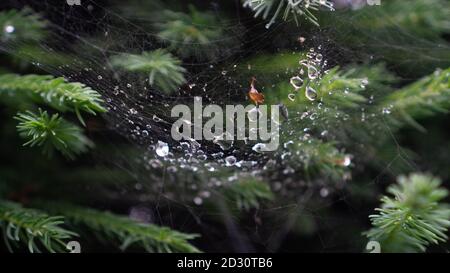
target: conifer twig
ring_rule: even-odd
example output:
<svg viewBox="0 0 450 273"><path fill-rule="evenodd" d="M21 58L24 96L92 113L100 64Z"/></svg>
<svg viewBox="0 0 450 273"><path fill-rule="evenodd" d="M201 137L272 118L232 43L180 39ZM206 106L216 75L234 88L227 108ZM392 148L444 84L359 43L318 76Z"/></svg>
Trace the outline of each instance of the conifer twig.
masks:
<svg viewBox="0 0 450 273"><path fill-rule="evenodd" d="M92 114L107 112L101 104L103 101L99 93L81 83L73 82L68 82L63 78L56 78L46 75L28 75L22 76L15 74L4 74L0 76L0 92L11 92L18 93L12 95L25 96L31 96L35 101L45 103L49 105L57 110L62 112L69 111L75 112L81 123L84 125L84 121L80 112L86 112Z"/></svg>
<svg viewBox="0 0 450 273"><path fill-rule="evenodd" d="M7 248L11 251L21 243L26 244L30 252L41 252L43 247L50 252L67 252L66 243L70 238L77 236L77 234L60 226L64 223L64 217L60 216L50 216L43 212L33 209L23 208L18 204L6 201L0 200L0 225Z"/></svg>
<svg viewBox="0 0 450 273"><path fill-rule="evenodd" d="M188 234L179 232L166 227L162 227L152 224L140 223L126 217L113 214L106 211L100 211L69 204L55 203L47 203L43 202L37 204L47 210L64 215L71 224L75 226L84 227L119 243L122 251L134 245L142 248L149 252L181 252L185 253L192 252L199 252L199 250L187 241L197 237L197 234Z"/></svg>
<svg viewBox="0 0 450 273"><path fill-rule="evenodd" d="M180 65L181 61L177 59L171 54L162 49L149 52L144 52L140 55L132 54L123 54L114 56L111 58L111 62L114 66L123 68L132 72L143 72L148 73L149 77L148 79L150 85L155 85L160 88L165 92L173 91L182 84L186 82L183 74L187 71Z"/></svg>
<svg viewBox="0 0 450 273"><path fill-rule="evenodd" d="M384 196L381 200L382 204L381 208L375 209L379 213L369 216L372 222L373 228L364 234L371 240L378 241L381 245L382 251L387 252L421 252L425 251L428 245L446 241L448 237L445 233L450 226L450 210L447 203L443 203L443 199L448 195L448 191L440 186L440 180L433 177L421 174L411 174L409 177L401 176L398 180L398 184L391 185L387 190L393 197Z"/></svg>
<svg viewBox="0 0 450 273"><path fill-rule="evenodd" d="M15 118L19 121L17 128L21 136L28 140L23 146L41 146L45 154L52 155L54 148L69 158L73 159L75 155L88 151L88 148L93 146L93 143L83 135L81 128L65 120L57 114L50 115L45 111L39 110L39 114L36 114L30 111L23 113L18 113Z"/></svg>

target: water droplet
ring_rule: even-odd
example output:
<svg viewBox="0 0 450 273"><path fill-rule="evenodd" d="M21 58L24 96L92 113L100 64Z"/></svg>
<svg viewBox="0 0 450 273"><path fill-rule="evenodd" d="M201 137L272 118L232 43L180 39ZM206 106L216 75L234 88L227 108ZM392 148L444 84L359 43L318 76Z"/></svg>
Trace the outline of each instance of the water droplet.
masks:
<svg viewBox="0 0 450 273"><path fill-rule="evenodd" d="M308 75L309 79L311 79L312 80L317 78L319 73L318 72L317 68L311 65L309 66L308 67Z"/></svg>
<svg viewBox="0 0 450 273"><path fill-rule="evenodd" d="M279 106L281 115L287 120L289 119L289 113L287 108L284 104L280 103Z"/></svg>
<svg viewBox="0 0 450 273"><path fill-rule="evenodd" d="M169 147L167 143L160 141L159 140L156 146L156 153L158 156L163 157L167 156L169 152Z"/></svg>
<svg viewBox="0 0 450 273"><path fill-rule="evenodd" d="M309 118L311 119L309 120L315 120L317 117L318 116L317 113L312 113Z"/></svg>
<svg viewBox="0 0 450 273"><path fill-rule="evenodd" d="M341 159L339 163L341 163L339 164L345 167L348 167L351 163L351 155L345 155L343 159Z"/></svg>
<svg viewBox="0 0 450 273"><path fill-rule="evenodd" d="M292 77L290 80L291 85L297 90L298 89L300 89L303 83L303 79L298 76L294 76L296 77Z"/></svg>
<svg viewBox="0 0 450 273"><path fill-rule="evenodd" d="M100 80L104 79L103 78L100 74L97 78Z"/></svg>
<svg viewBox="0 0 450 273"><path fill-rule="evenodd" d="M134 115L138 113L137 110L134 109L134 108L130 108L132 109L129 109L129 113Z"/></svg>
<svg viewBox="0 0 450 273"><path fill-rule="evenodd" d="M315 90L311 87L308 86L305 91L305 95L308 100L313 101L317 99L317 94L316 90Z"/></svg>
<svg viewBox="0 0 450 273"><path fill-rule="evenodd" d="M259 153L263 151L262 150L265 148L265 144L263 143L259 143L255 144L252 148L252 150Z"/></svg>
<svg viewBox="0 0 450 273"><path fill-rule="evenodd" d="M236 159L234 156L229 156L225 158L226 167L227 166L231 166L235 165L237 160Z"/></svg>
<svg viewBox="0 0 450 273"><path fill-rule="evenodd" d="M289 144L290 145L295 143L291 140L283 144L284 149L285 148L288 148Z"/></svg>
<svg viewBox="0 0 450 273"><path fill-rule="evenodd" d="M320 191L320 196L324 198L328 196L329 194L329 190L326 188L322 188Z"/></svg>
<svg viewBox="0 0 450 273"><path fill-rule="evenodd" d="M161 122L162 120L162 119L155 115L153 115L153 120L156 122Z"/></svg>
<svg viewBox="0 0 450 273"><path fill-rule="evenodd" d="M7 33L13 33L15 31L15 27L11 25L7 25L4 27L4 31Z"/></svg>
<svg viewBox="0 0 450 273"><path fill-rule="evenodd" d="M292 101L295 101L295 94L291 93L289 94L288 95L288 99Z"/></svg>
<svg viewBox="0 0 450 273"><path fill-rule="evenodd" d="M391 113L391 109L386 107L382 109L382 113L386 115L389 115Z"/></svg>
<svg viewBox="0 0 450 273"><path fill-rule="evenodd" d="M203 201L203 199L199 197L195 197L193 200L193 202L197 205L202 205Z"/></svg>
<svg viewBox="0 0 450 273"><path fill-rule="evenodd" d="M320 63L323 59L323 55L319 53L319 54L316 55L316 61Z"/></svg>

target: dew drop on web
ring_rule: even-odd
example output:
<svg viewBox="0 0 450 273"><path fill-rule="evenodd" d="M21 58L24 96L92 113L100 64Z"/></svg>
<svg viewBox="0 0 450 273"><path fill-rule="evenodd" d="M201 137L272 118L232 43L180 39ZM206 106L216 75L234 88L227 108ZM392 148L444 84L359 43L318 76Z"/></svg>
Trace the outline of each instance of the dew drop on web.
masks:
<svg viewBox="0 0 450 273"><path fill-rule="evenodd" d="M203 199L202 198L197 196L197 197L194 198L193 201L196 205L202 205L203 201Z"/></svg>
<svg viewBox="0 0 450 273"><path fill-rule="evenodd" d="M288 96L289 100L294 101L295 101L295 94L292 93L288 94Z"/></svg>
<svg viewBox="0 0 450 273"><path fill-rule="evenodd" d="M259 153L259 152L263 152L262 151L265 146L265 144L263 143L259 143L255 144L252 148L252 150Z"/></svg>
<svg viewBox="0 0 450 273"><path fill-rule="evenodd" d="M318 76L318 71L314 66L310 65L308 68L308 75L309 79L313 80L317 78Z"/></svg>
<svg viewBox="0 0 450 273"><path fill-rule="evenodd" d="M153 115L153 120L156 122L161 122L162 120L162 119L155 115Z"/></svg>
<svg viewBox="0 0 450 273"><path fill-rule="evenodd" d="M231 166L235 165L237 160L236 161L236 157L232 156L229 156L225 158L226 167L227 166Z"/></svg>
<svg viewBox="0 0 450 273"><path fill-rule="evenodd" d="M291 85L297 90L298 89L300 89L303 83L303 79L298 76L294 76L296 77L292 77L290 80Z"/></svg>
<svg viewBox="0 0 450 273"><path fill-rule="evenodd" d="M9 33L13 33L15 31L15 27L11 25L6 25L4 28L4 32Z"/></svg>
<svg viewBox="0 0 450 273"><path fill-rule="evenodd" d="M169 152L169 148L168 144L162 141L158 141L157 145L156 146L156 154L161 157L163 157L167 156Z"/></svg>
<svg viewBox="0 0 450 273"><path fill-rule="evenodd" d="M312 101L316 100L317 96L317 94L316 90L315 90L311 87L307 87L305 91L305 95L308 100Z"/></svg>

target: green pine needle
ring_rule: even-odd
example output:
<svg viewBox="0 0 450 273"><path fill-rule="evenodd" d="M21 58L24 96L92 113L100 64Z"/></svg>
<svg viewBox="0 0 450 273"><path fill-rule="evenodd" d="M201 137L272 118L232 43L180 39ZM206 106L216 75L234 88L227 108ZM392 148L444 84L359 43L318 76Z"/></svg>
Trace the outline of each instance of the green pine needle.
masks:
<svg viewBox="0 0 450 273"><path fill-rule="evenodd" d="M190 13L176 12L165 10L161 16L160 23L155 23L159 31L157 35L160 40L168 44L168 49L175 52L183 58L192 57L196 57L200 59L212 59L225 51L231 47L232 38L224 39L225 32L223 28L218 22L216 15L209 12L200 12L195 9L194 6L190 6Z"/></svg>
<svg viewBox="0 0 450 273"><path fill-rule="evenodd" d="M149 52L144 52L140 55L130 54L123 54L114 56L110 59L113 66L124 68L126 70L134 72L144 72L149 74L149 84L161 88L164 92L168 93L177 89L182 84L187 82L183 74L187 71L180 65L181 61L176 58L171 54L162 49Z"/></svg>
<svg viewBox="0 0 450 273"><path fill-rule="evenodd" d="M30 9L30 8L26 7L19 11L12 9L12 10L0 12L0 41L37 41L41 40L46 36L46 32L45 28L47 24L45 20L42 19L40 15L35 13Z"/></svg>
<svg viewBox="0 0 450 273"><path fill-rule="evenodd" d="M53 252L67 252L66 243L70 239L78 235L60 226L64 223L64 217L60 216L50 216L38 210L25 208L22 207L18 204L0 200L0 225L6 245L11 252L21 244L25 244L31 253L42 252L42 246L46 251Z"/></svg>
<svg viewBox="0 0 450 273"><path fill-rule="evenodd" d="M59 213L65 216L71 224L85 227L97 234L104 236L113 242L119 242L122 252L131 246L141 247L149 252L179 252L186 253L199 252L199 250L187 241L198 237L194 234L187 234L176 231L166 227L161 227L156 225L137 222L127 217L115 215L109 212L98 211L93 209L85 208L68 204L61 204L41 203L45 208L55 213Z"/></svg>
<svg viewBox="0 0 450 273"><path fill-rule="evenodd" d="M285 21L292 17L298 26L299 24L299 17L304 16L308 20L314 24L319 25L316 18L310 10L317 10L321 7L325 7L332 10L334 5L329 1L323 0L310 0L306 1L300 0L244 0L244 7L248 7L252 9L255 14L254 16L257 17L262 16L263 19L267 19L270 15L270 20L266 27L269 28L280 16Z"/></svg>
<svg viewBox="0 0 450 273"><path fill-rule="evenodd" d="M103 101L99 93L81 83L73 82L68 82L62 77L57 78L47 75L28 75L22 76L15 74L4 74L0 76L0 92L13 92L19 95L31 96L37 103L46 103L57 110L62 112L71 111L76 113L81 123L84 125L84 121L81 116L81 112L85 112L92 114L107 112L101 104Z"/></svg>
<svg viewBox="0 0 450 273"><path fill-rule="evenodd" d="M417 123L414 119L430 116L437 112L438 113L447 113L450 106L450 68L443 70L437 70L432 74L387 96L381 106L384 109L388 109L392 112L391 119L394 124L399 124L404 121L421 130L424 130L422 126Z"/></svg>
<svg viewBox="0 0 450 273"><path fill-rule="evenodd" d="M227 188L224 192L225 197L230 201L235 204L239 210L248 210L252 208L260 208L260 201L266 201L273 200L274 196L268 184L258 180L254 179L249 179L236 182Z"/></svg>
<svg viewBox="0 0 450 273"><path fill-rule="evenodd" d="M67 157L73 159L75 155L86 152L88 148L93 146L93 143L83 135L81 128L65 120L57 114L51 116L45 111L40 110L38 115L29 111L22 113L18 113L15 118L19 121L17 128L21 136L28 140L23 146L38 146L42 147L44 153L50 156L53 154L54 148Z"/></svg>
<svg viewBox="0 0 450 273"><path fill-rule="evenodd" d="M398 184L392 185L387 190L393 197L384 196L381 200L382 204L381 208L375 209L380 213L369 216L372 222L373 228L364 234L371 240L378 241L381 245L382 252L421 252L425 251L428 245L447 241L447 236L445 233L450 226L450 210L447 203L441 203L448 194L448 190L440 187L440 183L439 179L429 176L421 174L413 174L408 177L402 176L398 178Z"/></svg>

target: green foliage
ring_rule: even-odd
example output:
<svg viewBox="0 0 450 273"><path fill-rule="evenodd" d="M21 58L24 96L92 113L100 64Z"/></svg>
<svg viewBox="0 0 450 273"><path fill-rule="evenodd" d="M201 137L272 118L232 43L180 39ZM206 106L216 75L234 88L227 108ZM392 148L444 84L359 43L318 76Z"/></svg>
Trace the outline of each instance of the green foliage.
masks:
<svg viewBox="0 0 450 273"><path fill-rule="evenodd" d="M343 108L355 108L367 100L360 94L364 89L364 82L368 81L367 78L353 78L353 70L343 70L338 67L334 67L319 80L309 80L307 76L303 76L304 82L300 89L295 92L293 87L286 82L277 86L277 90L267 94L267 102L274 102L279 100L291 110L300 109L305 109L306 106L311 106L313 103L305 96L307 87L313 88L317 93L316 100L322 102L322 105L334 105ZM295 100L289 99L289 93L299 93L295 96Z"/></svg>
<svg viewBox="0 0 450 273"><path fill-rule="evenodd" d="M93 143L83 135L81 128L65 120L57 114L50 115L45 111L40 110L38 114L28 111L24 113L18 113L15 118L19 121L17 128L21 136L28 141L23 146L38 146L42 147L44 153L50 156L55 149L62 153L66 157L73 159L75 155L86 152L88 148L93 146Z"/></svg>
<svg viewBox="0 0 450 273"><path fill-rule="evenodd" d="M447 236L445 233L450 225L450 210L447 203L441 203L448 194L448 190L440 187L440 183L439 179L429 176L421 174L412 174L408 177L402 176L398 178L398 184L390 186L387 191L394 197L385 196L381 199L382 203L381 208L375 209L380 213L369 216L373 226L371 230L365 233L370 240L379 241L383 252L414 252L425 251L428 245L447 241Z"/></svg>
<svg viewBox="0 0 450 273"><path fill-rule="evenodd" d="M402 75L419 77L436 69L450 66L450 44L444 38L450 31L450 2L446 0L413 0L409 1L397 0L383 2L380 6L367 6L357 10L338 10L332 13L324 13L319 18L322 27L330 29L331 39L349 49L353 49L356 57L367 59L367 57L380 58Z"/></svg>
<svg viewBox="0 0 450 273"><path fill-rule="evenodd" d="M331 141L325 142L319 139L313 137L307 134L300 139L284 142L289 152L287 155L285 150L280 152L289 163L289 167L295 170L302 171L307 175L315 174L316 175L320 174L324 177L328 175L337 178L343 171L347 167L351 164L351 160L350 156L343 153L336 147L336 143Z"/></svg>
<svg viewBox="0 0 450 273"><path fill-rule="evenodd" d="M326 7L332 10L332 4L330 1L322 0L310 0L306 1L300 0L244 0L244 7L248 7L252 9L256 17L262 16L263 19L267 19L270 15L271 17L269 23L265 26L268 28L281 16L285 21L292 17L298 26L299 24L299 17L303 16L315 25L319 25L317 19L311 11L313 10L317 10L321 7Z"/></svg>
<svg viewBox="0 0 450 273"><path fill-rule="evenodd" d="M273 200L274 196L271 190L269 185L261 181L254 179L243 179L245 180L238 181L234 183L225 189L224 194L227 200L236 205L239 210L248 210L252 208L260 208L260 201L266 201Z"/></svg>
<svg viewBox="0 0 450 273"><path fill-rule="evenodd" d="M103 101L99 93L81 83L73 82L68 82L63 78L54 78L53 76L41 75L28 75L22 76L14 74L5 74L0 76L0 93L5 92L15 92L17 96L31 96L33 100L39 103L46 103L60 112L72 111L76 113L81 123L84 125L84 121L79 111L83 111L94 115L98 113L106 112L106 110L101 104Z"/></svg>
<svg viewBox="0 0 450 273"><path fill-rule="evenodd" d="M218 22L214 14L207 12L199 12L191 5L189 13L177 12L165 10L161 16L160 23L156 23L156 26L159 30L158 34L159 39L168 44L170 50L174 51L180 56L184 58L189 57L196 57L202 59L213 59L222 51L227 47L230 40L223 40L224 31Z"/></svg>
<svg viewBox="0 0 450 273"><path fill-rule="evenodd" d="M368 6L358 12L358 18L362 19L363 26L377 31L388 30L397 30L400 25L403 31L417 38L422 38L433 41L442 41L442 33L450 33L450 13L448 1L442 0L415 0L407 2L399 0L390 0L375 8ZM382 14L382 18L376 19L376 16ZM384 18L389 18L389 20L384 20Z"/></svg>
<svg viewBox="0 0 450 273"><path fill-rule="evenodd" d="M45 20L42 19L40 15L35 13L30 9L30 8L26 7L19 11L12 9L12 10L0 12L0 23L1 31L0 40L1 42L12 40L16 42L28 40L33 41L38 41L44 38L47 34L45 28L47 24Z"/></svg>
<svg viewBox="0 0 450 273"><path fill-rule="evenodd" d="M434 73L395 92L387 96L382 103L382 108L392 112L391 119L397 119L392 121L396 124L402 121L406 121L408 123L421 130L424 130L422 126L413 120L416 119L430 116L434 113L447 113L450 106L450 68L443 70L439 69Z"/></svg>
<svg viewBox="0 0 450 273"><path fill-rule="evenodd" d="M64 222L64 217L60 216L50 216L38 210L25 208L22 207L18 204L0 200L0 225L7 246L11 252L14 247L18 247L21 243L26 244L30 252L41 252L43 247L50 252L67 252L66 245L67 241L77 235L77 234L66 229L61 226Z"/></svg>
<svg viewBox="0 0 450 273"><path fill-rule="evenodd" d="M270 82L277 81L285 79L288 80L290 76L298 72L299 68L299 60L305 58L306 54L302 52L280 52L282 53L256 55L256 56L243 60L238 64L237 69L236 77L242 77L242 81L250 81L251 77L255 76L257 79L257 85L263 85Z"/></svg>
<svg viewBox="0 0 450 273"><path fill-rule="evenodd" d="M142 248L149 252L181 252L185 253L200 252L187 241L198 237L194 234L187 234L172 230L166 227L162 227L151 224L140 223L126 217L113 214L109 212L103 212L68 204L43 203L39 205L53 212L61 214L67 217L68 222L76 226L83 226L94 232L99 236L103 236L113 242L119 242L121 251L123 251L132 246L137 246Z"/></svg>
<svg viewBox="0 0 450 273"><path fill-rule="evenodd" d="M167 93L174 90L186 81L183 74L187 71L180 65L181 61L176 58L171 54L162 49L149 52L144 52L140 55L130 54L124 54L113 56L111 59L112 66L121 67L131 72L144 72L149 74L149 84L160 88Z"/></svg>

